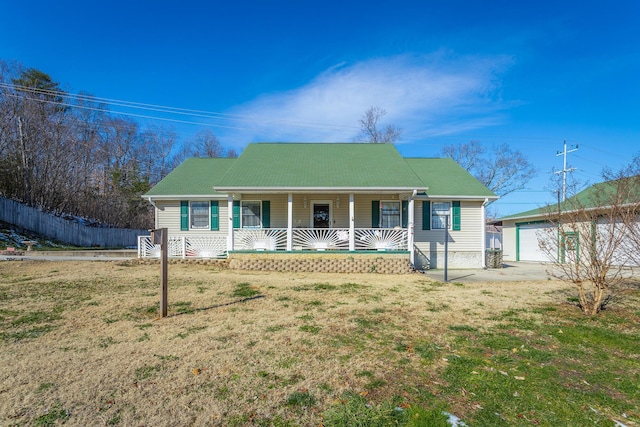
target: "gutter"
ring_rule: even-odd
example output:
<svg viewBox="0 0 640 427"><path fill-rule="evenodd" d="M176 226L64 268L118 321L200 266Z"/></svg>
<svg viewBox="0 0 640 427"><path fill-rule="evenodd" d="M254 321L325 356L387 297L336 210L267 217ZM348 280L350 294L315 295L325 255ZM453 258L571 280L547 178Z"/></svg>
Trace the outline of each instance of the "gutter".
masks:
<svg viewBox="0 0 640 427"><path fill-rule="evenodd" d="M222 193L275 193L280 192L287 193L291 192L296 193L318 193L323 192L330 193L346 193L350 192L365 193L390 192L407 192L418 191L413 187L214 187L214 191ZM426 191L426 189L419 189L422 191Z"/></svg>

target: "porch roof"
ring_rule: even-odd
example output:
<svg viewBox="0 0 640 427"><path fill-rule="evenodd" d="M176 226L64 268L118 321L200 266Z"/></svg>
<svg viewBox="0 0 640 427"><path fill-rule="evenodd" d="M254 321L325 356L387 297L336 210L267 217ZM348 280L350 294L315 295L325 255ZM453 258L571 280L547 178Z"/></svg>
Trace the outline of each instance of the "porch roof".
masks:
<svg viewBox="0 0 640 427"><path fill-rule="evenodd" d="M230 169L214 186L216 191L221 192L273 190L310 191L314 189L335 190L394 190L399 191L424 190L425 186L422 181L407 164L404 159L392 144L333 143L255 143L248 146Z"/></svg>

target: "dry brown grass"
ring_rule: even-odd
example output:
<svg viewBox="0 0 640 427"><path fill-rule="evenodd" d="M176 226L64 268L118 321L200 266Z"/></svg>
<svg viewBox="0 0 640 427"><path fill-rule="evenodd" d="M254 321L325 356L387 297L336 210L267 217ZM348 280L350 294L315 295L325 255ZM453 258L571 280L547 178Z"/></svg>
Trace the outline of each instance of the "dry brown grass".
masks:
<svg viewBox="0 0 640 427"><path fill-rule="evenodd" d="M0 262L0 321L3 329L0 344L0 425L45 425L47 420L64 421L69 425L242 425L252 422L257 425L319 425L322 414L345 390L365 394L374 401L407 395L409 389L431 390L428 382L417 383L413 372L435 372L442 361L425 359L415 355L421 345L448 346L446 330L451 326L466 326L481 329L490 326L494 313L555 302L567 286L558 282L447 284L433 282L421 274L395 276L370 274L348 275L239 272L203 265L170 265L169 270L169 318L158 319L159 266L108 262ZM289 398L303 395L315 397L315 403L297 404ZM251 298L240 296L249 288L259 292Z"/></svg>

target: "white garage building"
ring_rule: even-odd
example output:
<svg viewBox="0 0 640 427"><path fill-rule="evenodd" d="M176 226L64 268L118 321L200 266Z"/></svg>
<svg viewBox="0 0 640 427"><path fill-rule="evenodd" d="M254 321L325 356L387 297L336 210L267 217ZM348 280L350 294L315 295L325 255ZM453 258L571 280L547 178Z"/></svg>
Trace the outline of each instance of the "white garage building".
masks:
<svg viewBox="0 0 640 427"><path fill-rule="evenodd" d="M560 211L557 204L540 208L501 218L503 234L503 261L554 262L558 260L563 263L583 259L610 259L614 265L636 266L640 265L640 252L635 239L629 237L637 235L640 225L640 215L624 221L621 216L628 212L637 214L640 210L640 176L609 181L590 186L563 202ZM562 231L558 229L558 224L553 224L549 219L557 222L560 216L562 224ZM579 221L567 227L572 218ZM582 211L584 216L578 215Z"/></svg>
<svg viewBox="0 0 640 427"><path fill-rule="evenodd" d="M554 225L544 220L544 216L537 208L535 213L531 211L520 214L525 216L515 216L507 217L502 219L503 227L503 259L506 261L520 261L543 262L555 261L555 259L550 259L549 255L541 249L540 242L552 235L553 231Z"/></svg>

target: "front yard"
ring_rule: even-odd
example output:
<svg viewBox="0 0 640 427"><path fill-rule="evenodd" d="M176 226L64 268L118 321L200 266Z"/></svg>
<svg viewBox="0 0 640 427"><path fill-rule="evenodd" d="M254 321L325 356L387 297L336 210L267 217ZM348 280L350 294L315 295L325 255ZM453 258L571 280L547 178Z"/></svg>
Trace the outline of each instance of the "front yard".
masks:
<svg viewBox="0 0 640 427"><path fill-rule="evenodd" d="M597 318L586 318L569 301L573 300L572 288L560 282L440 283L421 275L282 273L242 272L195 264L169 266L169 318L158 319L159 291L159 265L141 265L136 262L50 262L8 261L0 263L0 425L188 425L255 426L446 425L444 412L460 418L467 426L562 425L640 426L640 293L636 287Z"/></svg>

